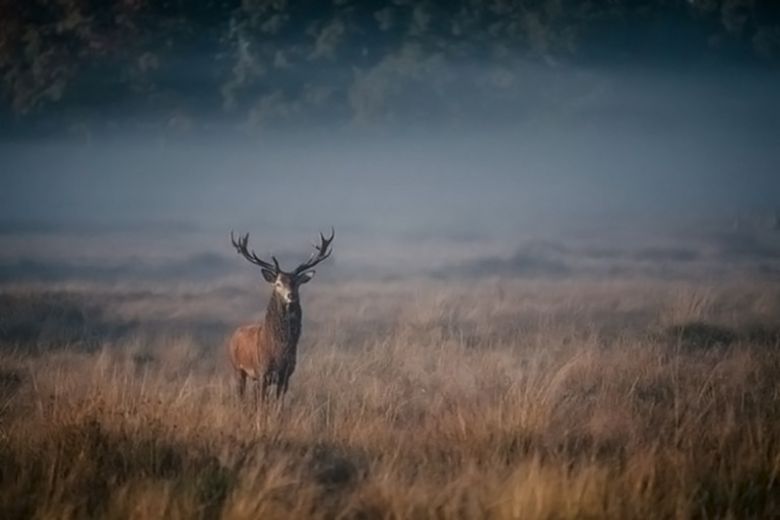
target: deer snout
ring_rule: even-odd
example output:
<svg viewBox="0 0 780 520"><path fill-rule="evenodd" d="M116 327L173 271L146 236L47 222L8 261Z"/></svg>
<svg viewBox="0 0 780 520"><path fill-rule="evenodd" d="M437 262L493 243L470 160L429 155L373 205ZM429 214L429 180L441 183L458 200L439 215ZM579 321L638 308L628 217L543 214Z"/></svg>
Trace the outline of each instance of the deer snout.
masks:
<svg viewBox="0 0 780 520"><path fill-rule="evenodd" d="M285 289L281 289L283 290L278 291L284 302L289 304L294 302L297 301L297 296L294 291Z"/></svg>

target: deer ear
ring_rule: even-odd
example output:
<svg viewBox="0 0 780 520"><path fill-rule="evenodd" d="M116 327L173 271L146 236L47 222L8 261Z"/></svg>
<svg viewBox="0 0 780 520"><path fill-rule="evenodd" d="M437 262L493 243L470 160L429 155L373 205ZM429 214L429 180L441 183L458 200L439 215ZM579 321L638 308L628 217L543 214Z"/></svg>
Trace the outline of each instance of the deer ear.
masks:
<svg viewBox="0 0 780 520"><path fill-rule="evenodd" d="M264 278L267 282L272 283L276 280L276 275L272 271L265 269L261 269L262 274Z"/></svg>
<svg viewBox="0 0 780 520"><path fill-rule="evenodd" d="M301 274L297 277L297 280L298 284L304 284L310 281L313 277L315 273L315 271L308 271Z"/></svg>

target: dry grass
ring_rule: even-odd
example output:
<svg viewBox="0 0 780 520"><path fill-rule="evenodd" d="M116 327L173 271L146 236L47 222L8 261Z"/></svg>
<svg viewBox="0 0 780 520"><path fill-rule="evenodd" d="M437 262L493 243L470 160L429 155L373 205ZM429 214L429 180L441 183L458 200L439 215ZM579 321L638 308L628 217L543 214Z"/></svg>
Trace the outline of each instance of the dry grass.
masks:
<svg viewBox="0 0 780 520"><path fill-rule="evenodd" d="M257 410L236 400L220 344L190 325L208 317L226 327L258 312L263 303L253 288L215 287L151 291L69 289L56 300L76 308L78 334L68 330L66 344L57 343L57 329L74 320L52 318L35 306L55 295L18 289L4 294L15 317L0 321L6 339L0 364L0 516L4 518L56 517L147 518L714 518L777 517L780 513L780 290L775 286L745 282L708 287L661 282L485 281L456 284L420 280L390 283L313 284L303 297L307 321L290 394L282 407ZM25 312L50 325L46 337L7 333L24 330ZM175 333L146 328L146 323L178 323Z"/></svg>

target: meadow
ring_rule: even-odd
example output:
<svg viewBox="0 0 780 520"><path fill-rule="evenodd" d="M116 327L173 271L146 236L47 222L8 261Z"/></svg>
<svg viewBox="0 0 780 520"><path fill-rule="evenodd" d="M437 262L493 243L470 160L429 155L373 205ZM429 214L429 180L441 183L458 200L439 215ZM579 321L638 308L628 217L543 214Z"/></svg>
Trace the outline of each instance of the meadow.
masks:
<svg viewBox="0 0 780 520"><path fill-rule="evenodd" d="M0 518L484 518L553 519L576 518L767 518L780 516L780 288L777 277L741 273L725 277L665 277L651 273L514 275L501 272L476 276L324 277L302 290L304 322L298 365L284 403L260 405L238 401L223 342L232 327L261 316L269 290L246 273L205 281L129 283L98 281L7 282L0 291Z"/></svg>

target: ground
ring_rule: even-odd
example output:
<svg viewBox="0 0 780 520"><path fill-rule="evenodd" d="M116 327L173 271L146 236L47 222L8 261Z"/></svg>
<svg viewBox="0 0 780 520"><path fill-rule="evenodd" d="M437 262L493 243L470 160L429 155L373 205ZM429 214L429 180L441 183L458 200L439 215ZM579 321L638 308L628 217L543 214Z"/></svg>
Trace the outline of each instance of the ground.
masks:
<svg viewBox="0 0 780 520"><path fill-rule="evenodd" d="M635 277L628 279L534 279L486 277L460 280L415 279L372 281L327 281L311 284L302 296L305 316L298 366L285 402L264 408L237 399L223 344L231 327L261 314L266 288L249 284L156 284L142 287L89 283L41 286L19 284L3 289L0 299L3 346L0 362L0 511L3 518L57 517L146 518L664 518L771 517L780 515L780 286L759 279L712 283Z"/></svg>

